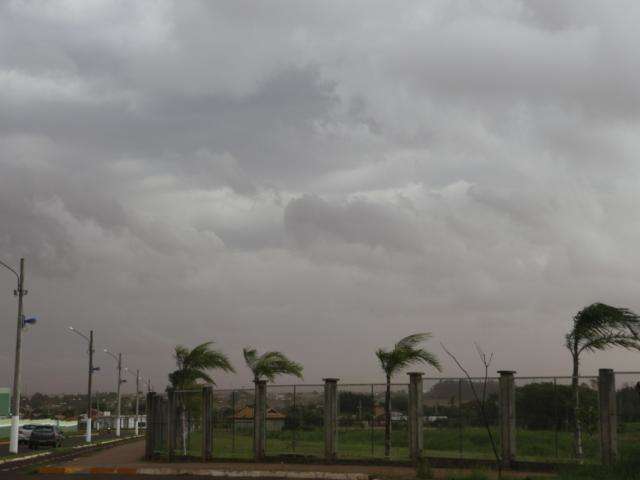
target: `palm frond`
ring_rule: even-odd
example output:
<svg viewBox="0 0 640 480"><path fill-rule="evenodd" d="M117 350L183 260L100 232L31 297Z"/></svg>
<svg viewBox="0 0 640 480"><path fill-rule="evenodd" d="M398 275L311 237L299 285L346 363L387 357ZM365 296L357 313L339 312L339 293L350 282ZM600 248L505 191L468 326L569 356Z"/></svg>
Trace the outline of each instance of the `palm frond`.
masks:
<svg viewBox="0 0 640 480"><path fill-rule="evenodd" d="M575 337L580 338L586 338L594 336L605 335L616 330L626 330L635 333L640 326L640 317L626 308L616 307L600 303L595 303L582 309L574 318L574 325L573 332Z"/></svg>
<svg viewBox="0 0 640 480"><path fill-rule="evenodd" d="M174 357L179 368L184 364L189 354L189 349L183 346L179 345L175 347Z"/></svg>
<svg viewBox="0 0 640 480"><path fill-rule="evenodd" d="M420 349L417 353L416 360L411 363L423 363L432 367L441 373L442 368L439 360L436 355L424 349Z"/></svg>
<svg viewBox="0 0 640 480"><path fill-rule="evenodd" d="M300 364L289 359L284 353L276 351L269 351L259 356L255 349L245 348L243 352L247 365L253 373L255 379L265 378L269 381L273 381L277 375L287 374L302 378L303 366Z"/></svg>
<svg viewBox="0 0 640 480"><path fill-rule="evenodd" d="M631 350L631 349L640 350L640 339L634 335L616 334L608 334L588 340L580 347L579 352L586 351L591 351L602 350L613 347L619 347Z"/></svg>
<svg viewBox="0 0 640 480"><path fill-rule="evenodd" d="M215 384L214 379L206 372L209 370L221 370L232 373L234 369L226 355L218 350L211 348L212 342L206 342L197 346L191 350L183 346L177 346L175 349L175 358L178 369L169 374L169 380L173 388L183 389L197 385L198 381L203 381L207 383Z"/></svg>
<svg viewBox="0 0 640 480"><path fill-rule="evenodd" d="M565 335L565 344L575 358L583 352L592 352L617 347L629 349L640 350L640 338L637 334L640 330L640 317L627 308L614 307L603 303L593 303L579 311L574 317L571 331Z"/></svg>
<svg viewBox="0 0 640 480"><path fill-rule="evenodd" d="M246 347L244 348L243 349L243 356L247 365L250 366L254 365L257 359L257 350L251 347Z"/></svg>
<svg viewBox="0 0 640 480"><path fill-rule="evenodd" d="M418 333L406 336L396 343L396 348L415 348L419 344L427 340L432 337L432 334L428 332Z"/></svg>
<svg viewBox="0 0 640 480"><path fill-rule="evenodd" d="M390 354L391 353L383 349L378 349L375 353L379 361L381 368L385 373L385 374L389 374Z"/></svg>
<svg viewBox="0 0 640 480"><path fill-rule="evenodd" d="M431 333L418 333L403 338L395 344L393 349L389 351L380 348L376 352L381 367L387 376L391 376L398 371L410 365L423 363L432 367L440 372L441 368L438 358L433 353L421 348L417 348L418 344L431 337Z"/></svg>
<svg viewBox="0 0 640 480"><path fill-rule="evenodd" d="M566 347L575 355L585 351L594 351L617 347L640 350L640 339L638 335L640 328L640 317L628 309L608 305L601 303L594 303L584 308L575 315L572 329L565 337Z"/></svg>

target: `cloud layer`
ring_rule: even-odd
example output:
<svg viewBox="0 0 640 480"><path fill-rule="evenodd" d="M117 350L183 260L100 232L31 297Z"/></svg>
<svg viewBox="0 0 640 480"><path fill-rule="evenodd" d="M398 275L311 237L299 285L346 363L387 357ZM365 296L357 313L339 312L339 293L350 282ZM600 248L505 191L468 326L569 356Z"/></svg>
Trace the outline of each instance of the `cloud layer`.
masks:
<svg viewBox="0 0 640 480"><path fill-rule="evenodd" d="M638 309L640 221L639 117L640 113L639 5L635 2L539 1L499 2L437 1L404 3L400 9L385 2L85 2L4 2L0 7L0 257L11 262L27 257L28 310L42 319L25 337L25 384L28 390L68 391L84 389L84 347L64 330L67 325L95 330L99 345L123 351L130 366L146 372L160 389L172 364L172 346L214 339L240 365L243 345L282 349L305 365L308 382L330 375L361 382L381 380L372 351L414 331L430 330L476 370L474 340L496 354L496 368L510 368L529 375L568 374L568 358L561 344L572 315L587 302L602 301ZM0 307L8 334L0 340L0 383L11 384L14 302L10 275L0 275ZM614 351L586 358L585 368L635 369L638 355ZM241 367L237 376L219 376L220 385L246 384L251 376ZM97 386L105 390L113 385L107 356Z"/></svg>

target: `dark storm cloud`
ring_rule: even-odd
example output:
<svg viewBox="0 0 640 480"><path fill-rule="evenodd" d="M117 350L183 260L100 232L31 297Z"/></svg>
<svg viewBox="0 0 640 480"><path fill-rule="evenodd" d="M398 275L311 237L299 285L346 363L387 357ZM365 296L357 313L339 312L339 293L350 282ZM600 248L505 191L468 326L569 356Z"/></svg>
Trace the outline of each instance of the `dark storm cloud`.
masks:
<svg viewBox="0 0 640 480"><path fill-rule="evenodd" d="M82 347L63 330L67 324L95 331L100 344L125 351L128 363L152 375L160 388L172 363L171 347L216 338L237 364L244 345L283 349L305 364L310 382L331 374L352 380L379 379L372 350L412 331L431 330L473 365L473 340L496 352L498 366L535 374L567 372L561 337L573 313L585 303L599 300L636 308L640 264L633 251L640 240L638 138L640 86L638 56L640 9L636 2L460 1L409 2L391 7L388 2L167 2L4 2L0 7L0 257L12 262L27 257L29 290L27 308L43 319L25 340L25 380L29 389L82 390ZM592 370L606 360L622 368L636 360L632 355L616 353L586 360ZM10 383L12 335L0 341L4 383ZM0 295L0 311L11 320L15 306L11 295ZM219 384L246 383L249 374L240 368L240 375L221 378ZM44 358L53 357L69 377L57 378ZM0 275L0 291L12 292L11 276ZM529 351L518 347L523 337L542 347ZM345 367L342 355L347 344L356 361ZM100 376L98 388L108 388L112 377Z"/></svg>

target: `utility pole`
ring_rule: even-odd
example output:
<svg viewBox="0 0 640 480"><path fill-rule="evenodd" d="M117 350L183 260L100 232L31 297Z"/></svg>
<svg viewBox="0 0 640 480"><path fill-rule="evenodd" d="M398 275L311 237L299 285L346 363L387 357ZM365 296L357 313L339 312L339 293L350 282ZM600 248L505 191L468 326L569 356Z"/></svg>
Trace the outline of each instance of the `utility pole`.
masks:
<svg viewBox="0 0 640 480"><path fill-rule="evenodd" d="M137 369L135 374L136 378L135 395L135 432L134 432L136 436L139 435L139 424L140 420L139 409L139 397L142 392L140 386L141 380L143 380L140 375L140 371L141 370ZM125 371L133 376L133 372L126 367L125 366Z"/></svg>
<svg viewBox="0 0 640 480"><path fill-rule="evenodd" d="M69 325L68 330L78 335L87 341L89 346L88 352L89 356L88 382L87 405L86 439L86 443L90 443L92 439L92 429L91 431L92 423L92 377L94 372L101 369L98 367L94 367L93 360L93 354L95 353L94 346L94 339L93 330L91 330L88 337L80 331Z"/></svg>
<svg viewBox="0 0 640 480"><path fill-rule="evenodd" d="M140 392L139 383L140 377L139 370L140 369L136 370L136 387L135 410L135 435L138 436L139 434L139 400Z"/></svg>
<svg viewBox="0 0 640 480"><path fill-rule="evenodd" d="M89 337L89 357L88 392L88 397L86 431L86 442L91 444L92 438L92 378L94 370L93 362L94 346L94 339L93 330L91 330Z"/></svg>
<svg viewBox="0 0 640 480"><path fill-rule="evenodd" d="M20 258L20 263L17 290L14 290L14 295L18 297L18 304L17 327L15 355L13 388L11 402L11 413L12 417L11 421L10 444L9 452L17 455L19 446L19 438L20 392L20 378L21 356L21 339L24 319L23 316L23 296L27 293L24 289L24 258ZM11 270L15 273L14 269L9 269Z"/></svg>
<svg viewBox="0 0 640 480"><path fill-rule="evenodd" d="M117 386L117 397L116 426L116 436L120 437L121 430L120 426L121 422L121 385L127 381L122 378L122 356L121 352L116 355L106 348L102 351L114 358L117 362L118 377Z"/></svg>
<svg viewBox="0 0 640 480"><path fill-rule="evenodd" d="M117 397L117 414L116 437L120 437L121 431L121 395L122 373L122 354L118 353L118 374Z"/></svg>

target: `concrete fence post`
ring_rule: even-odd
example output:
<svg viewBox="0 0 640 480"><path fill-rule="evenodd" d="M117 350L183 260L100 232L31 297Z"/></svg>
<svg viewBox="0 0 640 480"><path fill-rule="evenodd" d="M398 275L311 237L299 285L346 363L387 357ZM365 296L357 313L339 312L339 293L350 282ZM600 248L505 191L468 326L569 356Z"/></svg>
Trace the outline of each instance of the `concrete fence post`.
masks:
<svg viewBox="0 0 640 480"><path fill-rule="evenodd" d="M211 460L213 448L213 388L210 386L205 386L202 390L202 453L201 451L202 461L206 461Z"/></svg>
<svg viewBox="0 0 640 480"><path fill-rule="evenodd" d="M337 456L337 429L338 407L337 384L339 379L335 378L325 378L324 393L324 444L325 460L331 462L335 460Z"/></svg>
<svg viewBox="0 0 640 480"><path fill-rule="evenodd" d="M153 443L155 449L163 451L167 449L167 436L166 438L167 430L166 426L167 418L167 398L157 393L154 395L153 407L156 424L153 430L153 434L154 438Z"/></svg>
<svg viewBox="0 0 640 480"><path fill-rule="evenodd" d="M253 440L253 447L254 459L258 461L265 459L266 445L266 413L267 409L266 380L255 380L255 396L253 418L254 425Z"/></svg>
<svg viewBox="0 0 640 480"><path fill-rule="evenodd" d="M154 416L156 423L153 431L154 441L153 439L154 448L161 450L164 450L167 446L167 429L166 425L167 421L167 408L168 400L157 394L154 397L153 410L154 408Z"/></svg>
<svg viewBox="0 0 640 480"><path fill-rule="evenodd" d="M423 372L408 372L410 381L409 386L408 413L409 452L412 462L417 463L421 456L423 448Z"/></svg>
<svg viewBox="0 0 640 480"><path fill-rule="evenodd" d="M145 458L148 460L152 458L156 449L155 442L156 437L154 433L156 426L157 418L156 420L155 397L155 393L149 392L146 397L146 409L145 409L147 418L145 436Z"/></svg>
<svg viewBox="0 0 640 480"><path fill-rule="evenodd" d="M598 381L599 399L599 426L601 457L603 465L613 465L617 460L618 455L617 428L617 410L616 401L615 374L612 369L600 369Z"/></svg>
<svg viewBox="0 0 640 480"><path fill-rule="evenodd" d="M173 461L175 452L176 436L176 424L177 420L176 409L176 393L174 389L169 389L167 392L167 407L166 424L168 457L170 461Z"/></svg>
<svg viewBox="0 0 640 480"><path fill-rule="evenodd" d="M502 456L502 466L506 468L512 468L516 455L516 427L515 382L514 377L515 371L498 371L500 376L499 383L499 401L500 423L500 432Z"/></svg>

